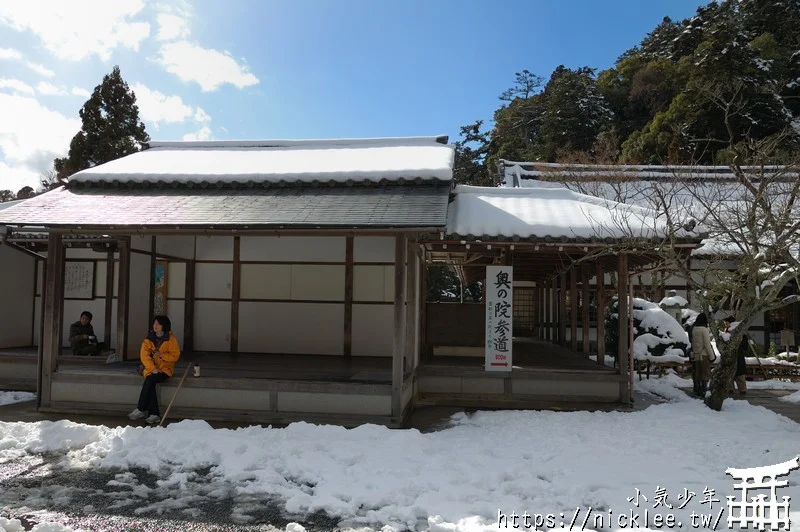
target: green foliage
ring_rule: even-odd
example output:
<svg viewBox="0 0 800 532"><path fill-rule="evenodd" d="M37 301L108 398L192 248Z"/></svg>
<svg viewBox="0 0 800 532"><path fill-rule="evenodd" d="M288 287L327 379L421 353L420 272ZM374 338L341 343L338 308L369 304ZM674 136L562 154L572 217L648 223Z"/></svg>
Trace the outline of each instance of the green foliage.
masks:
<svg viewBox="0 0 800 532"><path fill-rule="evenodd" d="M5 189L4 190L0 190L0 203L14 200L15 199L15 195L14 194L11 190Z"/></svg>
<svg viewBox="0 0 800 532"><path fill-rule="evenodd" d="M775 343L774 342L770 342L769 348L767 353L767 357L770 358L776 358L778 354L778 349Z"/></svg>
<svg viewBox="0 0 800 532"><path fill-rule="evenodd" d="M460 140L454 143L455 149L454 182L462 184L487 186L491 184L491 177L484 163L485 158L488 151L489 135L488 131L480 132L484 121L478 120L472 124L460 127Z"/></svg>
<svg viewBox="0 0 800 532"><path fill-rule="evenodd" d="M427 271L427 283L426 302L460 302L461 284L458 278L455 274L449 267L442 265L429 265ZM482 286L481 282L477 282L465 287L464 288L464 302L480 302L482 299Z"/></svg>
<svg viewBox="0 0 800 532"><path fill-rule="evenodd" d="M35 190L29 186L25 186L18 191L15 198L19 200L28 199L35 196L36 194Z"/></svg>
<svg viewBox="0 0 800 532"><path fill-rule="evenodd" d="M104 76L102 83L95 88L90 98L83 106L79 113L82 121L82 130L73 137L67 158L55 158L54 165L57 177L53 186L58 186L65 179L76 172L125 156L140 150L143 144L150 140L143 123L139 119L139 114L135 96L121 76L119 67L115 66L111 74Z"/></svg>

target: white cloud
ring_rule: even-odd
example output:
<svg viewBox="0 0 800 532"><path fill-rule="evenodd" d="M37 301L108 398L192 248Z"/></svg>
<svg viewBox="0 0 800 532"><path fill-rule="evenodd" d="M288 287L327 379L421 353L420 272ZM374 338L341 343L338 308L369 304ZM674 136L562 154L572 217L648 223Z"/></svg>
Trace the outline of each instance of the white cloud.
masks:
<svg viewBox="0 0 800 532"><path fill-rule="evenodd" d="M67 90L62 87L59 87L51 83L47 82L41 82L37 84L36 89L40 94L47 95L64 95L69 94Z"/></svg>
<svg viewBox="0 0 800 532"><path fill-rule="evenodd" d="M26 62L27 66L32 70L42 76L47 77L51 77L55 76L55 72L43 66L43 65L31 62Z"/></svg>
<svg viewBox="0 0 800 532"><path fill-rule="evenodd" d="M0 48L0 59L5 59L20 60L22 59L22 55L18 50L10 48Z"/></svg>
<svg viewBox="0 0 800 532"><path fill-rule="evenodd" d="M91 96L91 93L87 90L80 87L72 87L71 91L70 91L72 95L83 97L87 98Z"/></svg>
<svg viewBox="0 0 800 532"><path fill-rule="evenodd" d="M123 47L138 51L140 43L150 35L150 25L146 22L140 22L132 19L144 9L144 0L122 0L91 2L53 2L42 0L27 0L20 2L0 2L0 22L17 31L30 31L40 39L46 49L61 59L79 61L95 53L102 61L107 61L116 47Z"/></svg>
<svg viewBox="0 0 800 532"><path fill-rule="evenodd" d="M194 116L194 120L199 123L208 122L212 119L211 118L202 108L198 107L197 106L196 111Z"/></svg>
<svg viewBox="0 0 800 532"><path fill-rule="evenodd" d="M18 50L11 48L0 48L0 59L23 61L23 54ZM47 77L53 77L56 73L40 64L34 63L29 61L25 61L27 67L42 76Z"/></svg>
<svg viewBox="0 0 800 532"><path fill-rule="evenodd" d="M166 13L159 13L156 18L159 28L156 38L158 40L165 41L181 39L187 37L190 32L188 25L188 20L184 17L177 15Z"/></svg>
<svg viewBox="0 0 800 532"><path fill-rule="evenodd" d="M251 73L246 65L240 65L230 54L221 52L217 50L204 48L186 41L164 44L160 50L160 54L157 60L167 71L176 75L184 82L194 81L199 84L204 92L212 91L227 83L241 89L259 83L259 79Z"/></svg>
<svg viewBox="0 0 800 532"><path fill-rule="evenodd" d="M43 95L54 96L61 96L72 95L89 98L91 92L79 87L74 87L70 88L65 86L58 86L48 82L42 81L37 84L36 89L37 92Z"/></svg>
<svg viewBox="0 0 800 532"><path fill-rule="evenodd" d="M80 130L81 120L69 118L44 106L32 97L0 93L0 188L8 188L15 192L24 185L38 187L38 176L52 167L53 159L66 154L72 137Z"/></svg>
<svg viewBox="0 0 800 532"><path fill-rule="evenodd" d="M204 126L197 131L193 133L184 134L182 139L185 141L197 141L210 140L212 137L212 131L208 126Z"/></svg>
<svg viewBox="0 0 800 532"><path fill-rule="evenodd" d="M200 123L211 119L201 108L195 108L183 102L182 97L175 95L166 95L156 90L151 89L140 83L136 83L131 87L136 96L141 118L157 127L160 122L171 123L181 123L192 117ZM197 117L202 117L202 120Z"/></svg>
<svg viewBox="0 0 800 532"><path fill-rule="evenodd" d="M0 89L7 89L14 93L20 93L24 94L33 95L34 91L33 87L19 80L15 79L4 78L0 78Z"/></svg>

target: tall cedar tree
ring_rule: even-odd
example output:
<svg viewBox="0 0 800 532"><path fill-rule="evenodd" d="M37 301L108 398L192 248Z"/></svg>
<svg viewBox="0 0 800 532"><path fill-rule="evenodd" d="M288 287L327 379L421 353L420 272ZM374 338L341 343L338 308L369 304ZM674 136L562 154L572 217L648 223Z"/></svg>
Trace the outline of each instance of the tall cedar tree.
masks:
<svg viewBox="0 0 800 532"><path fill-rule="evenodd" d="M90 98L83 106L79 113L82 121L81 131L74 136L71 142L68 157L55 159L54 164L57 180L54 186L59 186L69 176L84 169L96 166L139 151L150 139L140 118L135 95L121 76L119 67L115 66L112 72L104 77L102 83L95 88Z"/></svg>

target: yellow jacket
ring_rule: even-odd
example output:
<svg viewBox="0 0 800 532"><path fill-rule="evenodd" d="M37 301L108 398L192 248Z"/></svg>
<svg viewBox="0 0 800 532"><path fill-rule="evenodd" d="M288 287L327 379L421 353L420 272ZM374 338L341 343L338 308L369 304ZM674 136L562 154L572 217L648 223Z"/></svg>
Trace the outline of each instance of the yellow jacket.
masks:
<svg viewBox="0 0 800 532"><path fill-rule="evenodd" d="M152 331L142 343L140 351L140 359L144 367L142 375L146 377L151 374L156 370L164 373L171 377L173 376L175 364L180 357L180 349L176 338L172 332L169 333L168 337L161 342L158 350L159 354L154 357L153 355L156 351L156 343L157 339Z"/></svg>

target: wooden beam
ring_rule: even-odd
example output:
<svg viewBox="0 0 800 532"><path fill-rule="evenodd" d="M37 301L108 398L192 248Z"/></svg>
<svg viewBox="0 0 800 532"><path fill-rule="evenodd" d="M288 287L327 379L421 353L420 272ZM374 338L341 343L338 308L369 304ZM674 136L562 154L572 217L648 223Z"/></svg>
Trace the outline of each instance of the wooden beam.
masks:
<svg viewBox="0 0 800 532"><path fill-rule="evenodd" d="M596 291L597 313L597 363L604 366L605 354L605 331L604 312L606 303L605 298L605 275L603 263L599 262L596 265Z"/></svg>
<svg viewBox="0 0 800 532"><path fill-rule="evenodd" d="M186 264L185 295L184 302L184 344L183 349L185 354L191 355L193 351L194 309L195 311L195 269L196 265L195 260L188 260Z"/></svg>
<svg viewBox="0 0 800 532"><path fill-rule="evenodd" d="M618 260L619 315L618 328L618 353L619 369L622 379L620 382L620 401L626 403L630 401L629 366L628 356L629 342L628 304L629 290L628 257L626 253L620 253Z"/></svg>
<svg viewBox="0 0 800 532"><path fill-rule="evenodd" d="M415 331L417 303L416 289L417 275L417 267L418 261L416 253L416 244L410 241L407 246L406 295L406 309L405 330L406 334L405 341L404 380L415 368L416 355L414 354L416 330Z"/></svg>
<svg viewBox="0 0 800 532"><path fill-rule="evenodd" d="M402 415L403 360L405 351L404 347L405 335L405 300L405 284L406 278L404 269L406 260L406 235L396 235L395 240L394 291L393 355L392 376L392 416L395 422L399 422Z"/></svg>
<svg viewBox="0 0 800 532"><path fill-rule="evenodd" d="M41 379L40 396L40 405L47 408L50 404L51 392L50 387L53 373L56 369L57 359L61 351L63 318L63 298L65 263L65 250L62 239L62 235L57 233L50 233L48 237L48 253L46 267L46 277L44 291L43 336L40 340L41 346L41 354L37 368Z"/></svg>
<svg viewBox="0 0 800 532"><path fill-rule="evenodd" d="M579 298L577 286L578 269L574 267L569 271L570 283L570 323L570 347L573 352L577 352L577 337L578 315L578 306Z"/></svg>
<svg viewBox="0 0 800 532"><path fill-rule="evenodd" d="M106 268L106 285L105 314L105 331L104 342L107 350L111 350L111 341L112 337L111 332L112 326L113 301L115 260L114 259L114 251L109 251L107 255Z"/></svg>
<svg viewBox="0 0 800 532"><path fill-rule="evenodd" d="M239 308L241 292L241 243L239 235L234 237L233 256L232 289L231 310L230 345L231 353L235 355L238 354L239 324Z"/></svg>
<svg viewBox="0 0 800 532"><path fill-rule="evenodd" d="M129 275L130 277L131 252L130 237L122 237L118 244L118 251L119 255L118 266L117 322L117 330L115 343L116 347L118 360L128 360L129 358L127 351L128 333L130 290Z"/></svg>
<svg viewBox="0 0 800 532"><path fill-rule="evenodd" d="M582 323L582 334L583 354L588 358L590 354L590 331L589 308L590 292L589 288L590 278L590 271L588 265L582 268L582 294L581 301Z"/></svg>
<svg viewBox="0 0 800 532"><path fill-rule="evenodd" d="M558 344L566 348L566 323L567 319L566 308L567 281L566 277L566 273L562 273L559 275L560 285L558 323Z"/></svg>
<svg viewBox="0 0 800 532"><path fill-rule="evenodd" d="M354 236L347 236L345 242L346 247L345 260L345 289L344 312L344 328L343 353L346 358L352 356L352 326L353 308L354 276Z"/></svg>

